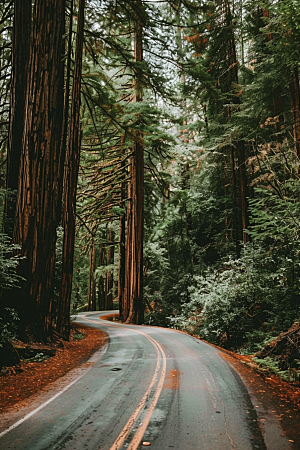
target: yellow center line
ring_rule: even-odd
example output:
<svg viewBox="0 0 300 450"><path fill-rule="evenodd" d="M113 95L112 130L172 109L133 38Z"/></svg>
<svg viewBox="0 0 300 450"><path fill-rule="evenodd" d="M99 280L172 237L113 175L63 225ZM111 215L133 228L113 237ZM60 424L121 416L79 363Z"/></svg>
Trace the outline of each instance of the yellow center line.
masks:
<svg viewBox="0 0 300 450"><path fill-rule="evenodd" d="M149 386L134 412L129 419L121 432L109 450L119 450L128 436L134 424L145 405L157 379L158 374L161 364L161 358L162 360L162 367L157 386L150 405L143 419L143 425L138 428L131 441L128 450L136 450L138 447L150 422L152 414L155 408L161 393L164 383L166 372L166 355L161 345L155 339L143 332L130 327L129 325L125 327L142 335L148 339L155 348L157 355L157 361L155 371ZM125 328L115 324L110 324L108 325L114 327ZM98 323L100 322L87 319L85 315L83 318L88 321Z"/></svg>
<svg viewBox="0 0 300 450"><path fill-rule="evenodd" d="M143 420L143 426L139 427L132 439L128 448L128 450L136 450L138 447L142 439L151 419L152 414L155 408L161 393L164 383L166 372L166 357L165 353L160 344L151 337L139 331L135 330L149 339L153 344L155 348L159 348L162 356L163 362L162 369L159 381L151 403Z"/></svg>

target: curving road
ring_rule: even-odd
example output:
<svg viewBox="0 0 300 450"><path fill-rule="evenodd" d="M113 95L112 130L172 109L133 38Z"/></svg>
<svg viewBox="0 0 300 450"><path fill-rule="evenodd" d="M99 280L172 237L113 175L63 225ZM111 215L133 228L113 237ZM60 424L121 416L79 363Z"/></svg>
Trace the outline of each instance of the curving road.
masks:
<svg viewBox="0 0 300 450"><path fill-rule="evenodd" d="M258 392L267 392L262 389L255 393L255 385L241 377L218 349L180 332L161 328L117 324L99 319L100 313L95 312L77 316L78 322L100 328L109 334L109 344L99 351L83 366L54 384L51 391L37 396L34 402L26 407L1 416L0 433L0 450L7 450L74 450L135 450L150 446L154 450L292 450L300 448L295 424L299 418L296 413L292 414L293 426L291 431L284 429L278 408L271 400L262 405Z"/></svg>

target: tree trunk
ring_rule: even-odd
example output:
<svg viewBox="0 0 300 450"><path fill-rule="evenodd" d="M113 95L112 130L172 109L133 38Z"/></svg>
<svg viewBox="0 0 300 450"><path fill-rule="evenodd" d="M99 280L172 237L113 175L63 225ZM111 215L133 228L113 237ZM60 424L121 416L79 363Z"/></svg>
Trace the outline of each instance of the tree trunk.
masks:
<svg viewBox="0 0 300 450"><path fill-rule="evenodd" d="M238 258L240 254L239 243L240 238L242 237L245 244L247 241L248 237L245 231L248 227L247 188L247 180L245 160L245 151L243 141L239 140L236 142L237 150L237 154L239 169L240 192L241 210L241 218L238 220L239 213L237 193L237 189L235 167L235 158L233 145L230 148L230 155L232 175L233 207L233 222L236 228L235 235L235 240L237 255ZM239 105L240 101L235 91L238 84L238 62L236 52L235 37L233 28L231 8L228 0L224 2L225 9L226 25L229 31L229 36L227 44L227 52L229 76L229 92L232 96L232 103ZM231 118L232 114L231 108L227 107L227 114L228 122ZM242 227L242 236L240 237L241 232Z"/></svg>
<svg viewBox="0 0 300 450"><path fill-rule="evenodd" d="M94 238L93 238L90 249L90 257L89 276L89 280L88 301L88 308L89 312L90 310L95 311L96 309L96 284L95 280L96 258L96 250L94 240Z"/></svg>
<svg viewBox="0 0 300 450"><path fill-rule="evenodd" d="M59 166L61 170L58 176L59 186L59 191L57 197L58 207L60 211L62 209L63 187L65 165L66 155L66 151L68 134L69 118L70 96L71 67L72 54L73 46L72 42L73 30L73 18L74 0L70 0L70 12L69 21L68 40L66 66L65 82L64 103L63 121L62 128L61 150L60 153L60 162Z"/></svg>
<svg viewBox="0 0 300 450"><path fill-rule="evenodd" d="M12 44L12 64L10 98L10 112L8 141L7 160L6 185L7 192L5 209L4 224L4 232L12 238L15 216L17 191L18 191L20 165L22 150L22 143L25 115L25 107L28 69L30 50L31 16L31 12L32 4L31 0L14 0L14 14Z"/></svg>
<svg viewBox="0 0 300 450"><path fill-rule="evenodd" d="M243 240L244 244L248 242L249 238L246 232L248 228L249 224L248 216L247 193L247 176L245 162L246 158L245 157L245 149L243 141L239 141L237 150L238 152L239 175L240 177L240 186L241 204L242 220Z"/></svg>
<svg viewBox="0 0 300 450"><path fill-rule="evenodd" d="M131 229L129 233L131 249L130 254L131 258L130 265L127 269L129 272L129 293L130 307L128 316L125 322L130 323L142 324L144 320L143 293L143 232L144 210L143 202L144 186L144 149L142 135L138 130L134 140L134 149L131 168L131 188L132 199L131 204L132 210ZM143 59L143 45L142 41L143 33L143 29L140 18L136 16L135 25L135 61L140 63ZM135 102L142 102L142 92L140 80L141 74L137 70L135 82ZM140 1L135 2L141 11L142 5Z"/></svg>
<svg viewBox="0 0 300 450"><path fill-rule="evenodd" d="M128 197L128 201L126 214L127 228L126 238L125 255L125 279L124 290L122 298L122 305L120 317L123 322L125 322L129 316L130 306L130 300L132 280L132 233L133 229L132 224L133 217L132 198L132 186L131 179L132 175L131 170L133 157L130 157L129 174L128 191L127 193Z"/></svg>
<svg viewBox="0 0 300 450"><path fill-rule="evenodd" d="M98 305L99 311L105 310L105 298L104 279L102 275L99 277L98 284ZM100 247L100 265L102 268L105 264L105 248L101 246Z"/></svg>
<svg viewBox="0 0 300 450"><path fill-rule="evenodd" d="M111 268L107 271L106 275L105 300L105 310L109 310L113 309L113 288L114 284L113 275ZM107 256L107 264L108 266L113 264L114 263L114 244L115 234L114 232L110 227L109 232L109 237L108 235L109 240L113 245L110 245L108 249Z"/></svg>
<svg viewBox="0 0 300 450"><path fill-rule="evenodd" d="M133 184L132 207L133 211L132 218L132 250L130 296L130 310L126 322L140 324L144 322L143 293L143 174L144 165L143 158L143 146L140 142L136 141L134 146L133 171Z"/></svg>
<svg viewBox="0 0 300 450"><path fill-rule="evenodd" d="M284 106L284 101L280 92L280 89L277 87L272 90L273 94L273 98L272 100L273 102L274 116L278 118L278 121L276 121L274 126L276 134L280 132L280 123L284 122L284 117L283 115L285 107ZM270 17L269 9L262 9L261 12L263 17L268 18ZM273 38L272 33L268 33L267 36L267 42L270 42ZM280 141L279 136L276 137L277 141Z"/></svg>
<svg viewBox="0 0 300 450"><path fill-rule="evenodd" d="M293 71L292 76L292 80L290 84L291 109L292 113L292 125L294 144L294 149L297 157L300 157L300 100L299 79L298 68L296 67Z"/></svg>
<svg viewBox="0 0 300 450"><path fill-rule="evenodd" d="M125 279L125 248L126 240L125 242L126 234L126 221L125 212L120 216L119 223L119 257L118 280L118 289L119 309L119 313L121 320L123 317L123 303L124 299ZM125 177L126 179L125 167L125 163L123 147L123 143L124 139L122 139L121 148L121 156L122 160L121 165L123 173L123 179L121 183L120 200L120 206L123 210L125 208L126 192Z"/></svg>
<svg viewBox="0 0 300 450"><path fill-rule="evenodd" d="M238 210L237 187L236 179L235 160L234 150L232 144L230 147L230 152L231 174L231 182L232 194L233 214L232 218L233 224L233 238L235 243L237 259L238 258L240 257L240 243L239 229Z"/></svg>
<svg viewBox="0 0 300 450"><path fill-rule="evenodd" d="M64 208L63 217L64 235L62 261L62 280L60 296L57 314L57 331L68 339L70 330L70 308L72 288L74 250L76 215L76 198L80 153L81 138L80 123L81 89L82 57L83 49L84 27L84 16L85 0L79 0L75 61L72 92L71 110L69 140L66 155L66 160L64 178Z"/></svg>
<svg viewBox="0 0 300 450"><path fill-rule="evenodd" d="M63 50L65 2L58 0L36 0L34 8L32 39L27 83L24 128L20 169L20 179L14 227L13 241L21 246L21 252L24 257L18 269L19 274L25 278L21 291L16 293L20 322L20 332L25 339L27 334L37 340L45 341L52 336L52 307L56 238L56 229L60 215L57 206L57 201L60 147L62 131L63 101Z"/></svg>
<svg viewBox="0 0 300 450"><path fill-rule="evenodd" d="M125 224L125 214L120 217L119 224L119 259L118 282L118 288L119 310L119 314L122 319L123 315L124 292L125 286Z"/></svg>

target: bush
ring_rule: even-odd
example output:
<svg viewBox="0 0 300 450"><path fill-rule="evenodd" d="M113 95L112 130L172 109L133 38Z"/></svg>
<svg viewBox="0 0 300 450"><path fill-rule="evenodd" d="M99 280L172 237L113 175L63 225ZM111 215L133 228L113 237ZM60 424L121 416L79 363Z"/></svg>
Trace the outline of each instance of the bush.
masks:
<svg viewBox="0 0 300 450"><path fill-rule="evenodd" d="M4 309L2 313L2 317L0 317L0 347L2 347L7 343L14 339L16 336L17 322L19 319L16 312L13 309L9 308L4 308Z"/></svg>
<svg viewBox="0 0 300 450"><path fill-rule="evenodd" d="M234 350L243 348L243 352L250 352L257 351L266 340L275 336L289 327L298 314L293 303L294 289L283 276L289 263L284 257L276 257L270 252L266 252L264 248L257 244L247 244L244 248L240 259L229 259L216 269L194 278L196 282L190 289L190 301L183 306L179 325L189 331L192 327L194 333L211 342ZM197 317L197 321L190 321L190 317Z"/></svg>
<svg viewBox="0 0 300 450"><path fill-rule="evenodd" d="M4 291L7 291L13 288L18 288L19 284L22 279L16 272L16 269L22 257L13 253L20 249L20 247L11 243L10 239L5 234L0 234L0 299ZM3 307L0 312L0 347L2 347L16 337L17 321L19 320L16 312L14 309L7 307Z"/></svg>
<svg viewBox="0 0 300 450"><path fill-rule="evenodd" d="M20 261L23 257L14 253L21 248L19 246L11 243L9 237L3 234L0 234L0 297L1 297L3 290L8 290L19 286L19 284L22 279L16 272L16 269Z"/></svg>

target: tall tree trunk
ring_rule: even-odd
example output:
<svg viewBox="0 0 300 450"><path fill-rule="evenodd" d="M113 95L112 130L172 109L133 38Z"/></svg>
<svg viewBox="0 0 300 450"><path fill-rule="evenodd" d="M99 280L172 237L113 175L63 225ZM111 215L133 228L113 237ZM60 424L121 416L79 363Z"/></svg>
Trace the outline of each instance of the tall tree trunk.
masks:
<svg viewBox="0 0 300 450"><path fill-rule="evenodd" d="M69 118L70 96L71 67L72 53L73 47L72 43L73 29L73 18L74 0L70 0L70 5L69 22L68 39L66 65L65 83L64 102L64 108L63 117L61 146L60 157L60 162L59 166L61 170L58 176L59 187L59 191L57 197L58 207L60 211L62 209L63 187L65 164L66 156L66 152L68 133Z"/></svg>
<svg viewBox="0 0 300 450"><path fill-rule="evenodd" d="M143 293L143 233L144 211L143 199L144 191L144 150L143 141L141 133L137 131L134 141L134 149L131 168L132 209L131 234L131 263L129 268L130 272L130 307L128 316L125 322L130 323L142 324L144 320ZM136 62L141 62L143 59L143 45L142 41L143 33L141 18L136 15L135 26L135 42L134 57ZM142 102L142 92L140 79L141 75L137 69L135 83L135 102ZM135 3L139 10L142 11L142 2L139 0Z"/></svg>
<svg viewBox="0 0 300 450"><path fill-rule="evenodd" d="M274 87L272 91L273 95L272 101L273 101L274 116L277 117L277 121L276 121L274 126L276 134L280 133L280 123L284 122L284 115L283 115L285 107L284 106L284 101L282 96L278 87ZM264 18L269 18L270 16L269 9L261 9L261 13ZM266 41L268 42L272 41L273 37L272 33L268 33ZM277 135L276 139L279 143L281 138ZM268 4L264 6L269 6L267 1L267 3Z"/></svg>
<svg viewBox="0 0 300 450"><path fill-rule="evenodd" d="M83 49L84 27L84 18L85 0L79 0L75 59L73 81L72 91L71 110L69 139L67 148L64 178L64 209L63 220L64 234L62 260L62 280L60 296L57 315L57 330L67 338L69 337L70 327L70 307L72 288L75 234L76 216L76 198L80 153L81 140L80 119L81 93L82 57Z"/></svg>
<svg viewBox="0 0 300 450"><path fill-rule="evenodd" d="M97 310L96 309L96 284L95 280L96 258L96 250L94 241L93 237L92 242L90 248L90 256L89 275L89 279L88 300L88 311L92 310L93 311Z"/></svg>
<svg viewBox="0 0 300 450"><path fill-rule="evenodd" d="M237 156L239 168L240 193L241 209L241 219L237 221L238 208L236 190L237 186L236 181L235 165L234 160L235 158L233 145L230 148L230 153L232 176L233 202L233 222L235 222L238 228L236 230L236 243L237 255L239 258L240 251L238 241L240 238L240 223L242 226L242 234L243 242L246 243L248 239L248 236L245 231L248 227L248 222L247 187L247 181L245 159L245 150L243 141L239 140L236 144L237 148ZM226 25L229 31L229 36L227 44L227 50L229 78L229 92L232 96L232 102L239 107L240 101L235 91L238 84L238 62L236 52L235 38L232 19L232 14L229 0L225 0L224 4L225 8ZM229 122L232 115L231 107L228 107L227 117Z"/></svg>
<svg viewBox="0 0 300 450"><path fill-rule="evenodd" d="M240 140L238 143L238 149L237 147L239 168L240 184L241 206L242 220L243 240L244 244L248 242L249 238L246 232L249 224L248 214L247 199L247 178L245 162L246 158L245 157L245 149L244 142Z"/></svg>
<svg viewBox="0 0 300 450"><path fill-rule="evenodd" d="M20 169L20 175L13 236L13 241L21 246L21 252L24 257L17 271L27 280L23 284L21 293L17 293L17 306L20 316L20 333L25 335L25 331L35 339L45 341L52 335L52 308L56 236L56 229L60 215L57 206L57 201L60 147L62 131L63 101L63 48L63 38L65 30L65 2L60 0L36 0L34 8L32 38L26 95L24 128Z"/></svg>
<svg viewBox="0 0 300 450"><path fill-rule="evenodd" d="M98 309L101 311L105 309L105 295L104 282L104 278L101 274L101 276L99 276L98 285ZM105 256L106 256L105 252L105 248L102 246L100 246L100 265L102 268L105 264Z"/></svg>
<svg viewBox="0 0 300 450"><path fill-rule="evenodd" d="M113 309L113 285L114 287L113 273L111 269L111 267L106 273L105 297L105 310L109 310ZM107 265L109 266L113 264L114 262L114 244L115 234L114 232L110 227L108 235L109 242L113 244L109 246L107 254Z"/></svg>
<svg viewBox="0 0 300 450"><path fill-rule="evenodd" d="M238 258L240 257L240 243L239 229L238 210L237 187L236 179L235 158L234 150L232 144L230 147L230 152L231 174L231 182L232 194L233 214L232 218L233 226L233 238L235 243L237 259Z"/></svg>
<svg viewBox="0 0 300 450"><path fill-rule="evenodd" d="M118 279L118 288L119 310L119 314L122 321L123 315L124 290L125 288L125 261L126 227L126 219L125 212L120 216L119 223L119 256ZM126 184L125 180L126 176L125 168L125 164L123 144L124 139L122 139L121 146L121 157L122 159L121 166L123 174L123 179L121 183L120 198L120 206L123 210L125 208L126 192Z"/></svg>
<svg viewBox="0 0 300 450"><path fill-rule="evenodd" d="M10 101L10 113L8 143L7 158L6 186L7 192L5 209L4 224L5 233L12 238L15 216L16 202L19 180L20 165L22 150L22 143L25 115L25 107L28 69L30 50L30 43L32 4L32 0L14 0L14 14L12 44L12 67L11 78Z"/></svg>
<svg viewBox="0 0 300 450"><path fill-rule="evenodd" d="M300 157L300 99L299 78L298 67L295 67L292 74L292 80L290 84L291 109L292 113L292 126L295 152L298 157Z"/></svg>
<svg viewBox="0 0 300 450"><path fill-rule="evenodd" d="M128 200L126 215L127 229L126 237L125 256L125 271L124 290L122 298L122 306L121 310L120 315L121 320L125 322L129 316L130 306L130 300L132 280L132 235L133 229L132 222L133 218L132 195L132 185L131 181L132 173L132 161L133 157L131 155L130 159L129 170L129 175L128 190L127 194Z"/></svg>

